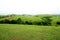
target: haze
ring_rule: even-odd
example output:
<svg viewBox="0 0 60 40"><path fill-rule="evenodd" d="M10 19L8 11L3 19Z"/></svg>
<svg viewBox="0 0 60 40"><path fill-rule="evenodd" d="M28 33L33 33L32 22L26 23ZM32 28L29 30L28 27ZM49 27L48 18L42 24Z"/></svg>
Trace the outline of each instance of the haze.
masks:
<svg viewBox="0 0 60 40"><path fill-rule="evenodd" d="M30 14L34 15L35 14L60 14L60 0L0 0L0 14Z"/></svg>

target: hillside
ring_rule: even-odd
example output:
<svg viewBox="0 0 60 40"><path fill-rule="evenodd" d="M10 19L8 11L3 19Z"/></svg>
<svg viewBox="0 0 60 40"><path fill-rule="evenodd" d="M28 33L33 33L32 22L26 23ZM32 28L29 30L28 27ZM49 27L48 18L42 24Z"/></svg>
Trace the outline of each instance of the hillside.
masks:
<svg viewBox="0 0 60 40"><path fill-rule="evenodd" d="M60 25L60 16L56 15L8 15L8 16L1 18L0 19L1 20L10 20L11 22L11 20L15 21L19 19L20 19L21 22L23 22L23 24L26 23L29 24L27 23L31 22L29 23L39 24L41 22L45 22L45 25L47 21L47 24L50 19L53 25L54 24L57 22L59 22ZM39 22L39 23L38 23L38 22Z"/></svg>

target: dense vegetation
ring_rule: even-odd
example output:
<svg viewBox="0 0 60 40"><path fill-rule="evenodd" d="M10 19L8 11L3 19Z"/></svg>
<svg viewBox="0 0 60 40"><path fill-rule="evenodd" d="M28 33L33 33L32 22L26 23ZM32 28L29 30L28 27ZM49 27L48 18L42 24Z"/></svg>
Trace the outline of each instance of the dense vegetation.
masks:
<svg viewBox="0 0 60 40"><path fill-rule="evenodd" d="M60 25L60 15L32 15L34 16L30 15L6 15L4 16L0 16L0 24L5 24L3 23L10 24L22 24L35 25Z"/></svg>

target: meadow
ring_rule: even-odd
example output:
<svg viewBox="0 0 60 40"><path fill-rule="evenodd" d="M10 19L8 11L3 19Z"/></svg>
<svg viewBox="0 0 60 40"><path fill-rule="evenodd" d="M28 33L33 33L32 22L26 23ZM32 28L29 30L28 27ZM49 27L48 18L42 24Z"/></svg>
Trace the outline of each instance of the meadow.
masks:
<svg viewBox="0 0 60 40"><path fill-rule="evenodd" d="M60 15L0 15L0 40L60 40Z"/></svg>
<svg viewBox="0 0 60 40"><path fill-rule="evenodd" d="M60 26L56 27L57 26L43 26L31 25L26 25L14 24L0 24L0 40L60 40Z"/></svg>

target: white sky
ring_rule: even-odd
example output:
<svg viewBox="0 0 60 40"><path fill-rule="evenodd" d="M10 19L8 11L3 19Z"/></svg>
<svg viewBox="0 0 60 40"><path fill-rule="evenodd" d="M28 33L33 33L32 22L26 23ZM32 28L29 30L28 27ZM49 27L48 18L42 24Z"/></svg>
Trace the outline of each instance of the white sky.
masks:
<svg viewBox="0 0 60 40"><path fill-rule="evenodd" d="M46 14L44 13L55 14L53 13L59 14L60 12L60 0L0 0L0 14L8 14L12 13L17 14Z"/></svg>

